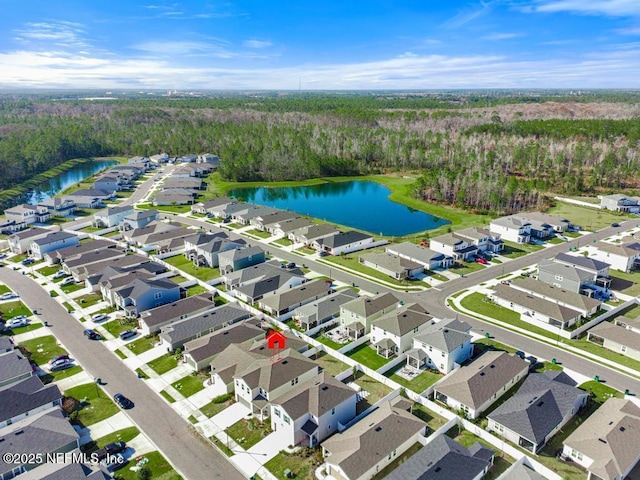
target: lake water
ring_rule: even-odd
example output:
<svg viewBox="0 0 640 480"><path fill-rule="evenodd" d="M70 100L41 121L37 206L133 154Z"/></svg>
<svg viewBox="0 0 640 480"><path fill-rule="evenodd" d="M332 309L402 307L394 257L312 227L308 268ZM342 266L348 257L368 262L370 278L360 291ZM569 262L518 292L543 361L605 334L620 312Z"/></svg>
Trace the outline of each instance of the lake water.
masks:
<svg viewBox="0 0 640 480"><path fill-rule="evenodd" d="M373 181L349 181L345 182L326 183L312 186L274 188L241 188L230 191L228 195L248 202L270 206L291 211L373 233L389 236L402 236L440 227L451 222L438 217L419 211L389 200L390 189Z"/></svg>
<svg viewBox="0 0 640 480"><path fill-rule="evenodd" d="M114 160L96 160L94 161L80 163L74 166L62 173L44 182L34 189L7 202L7 206L11 206L23 203L34 204L44 201L56 195L62 191L91 176L103 169L119 163Z"/></svg>

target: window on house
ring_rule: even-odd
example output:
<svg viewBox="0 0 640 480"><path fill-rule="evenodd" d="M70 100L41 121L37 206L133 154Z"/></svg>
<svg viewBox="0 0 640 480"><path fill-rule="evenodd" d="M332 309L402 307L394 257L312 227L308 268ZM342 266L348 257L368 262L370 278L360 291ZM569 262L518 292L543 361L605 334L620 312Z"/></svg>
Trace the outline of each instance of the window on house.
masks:
<svg viewBox="0 0 640 480"><path fill-rule="evenodd" d="M158 292L154 294L154 299L158 299L162 297L162 292Z"/></svg>
<svg viewBox="0 0 640 480"><path fill-rule="evenodd" d="M563 276L559 275L555 275L555 280L559 281L563 281Z"/></svg>
<svg viewBox="0 0 640 480"><path fill-rule="evenodd" d="M286 424L290 424L290 418L288 416L284 415L283 414L283 419Z"/></svg>
<svg viewBox="0 0 640 480"><path fill-rule="evenodd" d="M278 417L282 416L281 415L279 410L278 409L274 409L274 414Z"/></svg>
<svg viewBox="0 0 640 480"><path fill-rule="evenodd" d="M331 414L334 415L336 411L335 406L333 409L332 407Z"/></svg>
<svg viewBox="0 0 640 480"><path fill-rule="evenodd" d="M621 352L624 353L626 352L627 348L626 346L621 346Z"/></svg>

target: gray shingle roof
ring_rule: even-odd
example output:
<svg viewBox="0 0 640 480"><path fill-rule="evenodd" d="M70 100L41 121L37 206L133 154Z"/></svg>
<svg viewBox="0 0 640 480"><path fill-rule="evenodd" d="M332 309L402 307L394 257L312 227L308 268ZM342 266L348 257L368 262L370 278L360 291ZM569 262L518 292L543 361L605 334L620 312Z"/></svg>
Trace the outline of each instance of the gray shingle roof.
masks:
<svg viewBox="0 0 640 480"><path fill-rule="evenodd" d="M236 324L186 343L184 352L192 357L196 363L219 354L231 344L239 344L251 340L264 338L265 331L249 320Z"/></svg>
<svg viewBox="0 0 640 480"><path fill-rule="evenodd" d="M589 330L588 333L604 338L605 340L609 340L634 350L640 351L640 334L618 325L606 321L597 325Z"/></svg>
<svg viewBox="0 0 640 480"><path fill-rule="evenodd" d="M459 322L454 319L444 319L427 327L419 334L414 337L414 339L445 352L450 353L471 339L471 336L466 332L470 329L469 325L463 322ZM457 330L461 328L465 330Z"/></svg>
<svg viewBox="0 0 640 480"><path fill-rule="evenodd" d="M574 292L570 291L527 277L518 277L512 281L512 286L518 288L544 296L554 300L562 302L580 309L590 310L601 305L602 302L593 298Z"/></svg>
<svg viewBox="0 0 640 480"><path fill-rule="evenodd" d="M53 258L54 257L67 258L87 252L92 251L109 248L115 248L116 244L105 239L98 239L92 241L62 248L49 252L45 255Z"/></svg>
<svg viewBox="0 0 640 480"><path fill-rule="evenodd" d="M604 242L600 242L595 246L601 251L606 252L621 256L631 258L629 257L637 256L640 252L640 243L636 242L629 242L621 244L615 244Z"/></svg>
<svg viewBox="0 0 640 480"><path fill-rule="evenodd" d="M203 294L185 298L175 302L161 306L142 312L141 317L149 327L164 323L171 320L178 319L183 316L201 310L209 308L213 309L215 305L214 295L210 293L203 293Z"/></svg>
<svg viewBox="0 0 640 480"><path fill-rule="evenodd" d="M559 275L564 278L573 280L577 282L583 282L593 280L595 279L595 274L586 270L581 269L581 268L559 263L552 260L545 259L538 262L538 268L542 273L542 271L550 273L554 275Z"/></svg>
<svg viewBox="0 0 640 480"><path fill-rule="evenodd" d="M546 480L546 477L538 473L523 463L518 463L517 465L507 472L500 477L500 480Z"/></svg>
<svg viewBox="0 0 640 480"><path fill-rule="evenodd" d="M9 238L13 238L22 240L36 236L41 235L50 234L51 230L38 227L29 228L12 234Z"/></svg>
<svg viewBox="0 0 640 480"><path fill-rule="evenodd" d="M6 350L11 348L14 347L14 344L11 338L11 337L6 336L2 336L1 338L0 336L0 350Z"/></svg>
<svg viewBox="0 0 640 480"><path fill-rule="evenodd" d="M526 225L530 225L530 223L524 218L514 215L498 218L491 221L491 223L505 227L518 229Z"/></svg>
<svg viewBox="0 0 640 480"><path fill-rule="evenodd" d="M394 310L373 321L371 325L398 336L403 336L408 333L432 320L434 318L427 313L425 309L416 303L413 303Z"/></svg>
<svg viewBox="0 0 640 480"><path fill-rule="evenodd" d="M118 288L115 292L115 294L123 298L130 298L134 300L151 289L157 288L167 290L171 290L179 288L178 285L171 281L166 279L142 278L135 278L126 286Z"/></svg>
<svg viewBox="0 0 640 480"><path fill-rule="evenodd" d="M608 263L596 260L589 257L585 257L584 255L572 255L565 253L560 253L555 256L555 261L561 263L567 264L596 272L610 267Z"/></svg>
<svg viewBox="0 0 640 480"><path fill-rule="evenodd" d="M150 209L146 210L142 210L136 211L126 216L125 219L130 220L136 221L147 218L152 217L156 217L158 214L158 210L154 209Z"/></svg>
<svg viewBox="0 0 640 480"><path fill-rule="evenodd" d="M261 301L262 304L276 311L281 311L288 307L295 305L301 302L309 301L318 296L326 295L330 289L330 285L323 279L316 279L285 291L264 297Z"/></svg>
<svg viewBox="0 0 640 480"><path fill-rule="evenodd" d="M435 389L471 408L475 409L483 405L512 380L518 374L528 369L529 363L517 356L501 351L489 351L469 365L460 368L449 375L436 385Z"/></svg>
<svg viewBox="0 0 640 480"><path fill-rule="evenodd" d="M292 277L284 273L276 273L273 275L268 277L246 285L237 288L238 292L251 298L256 298L261 297L268 293L273 292L285 285Z"/></svg>
<svg viewBox="0 0 640 480"><path fill-rule="evenodd" d="M492 457L494 452L484 447L478 442L468 449L459 444L452 439L443 434L436 437L426 447L421 449L388 475L386 480L473 480L483 473L486 468L491 467L491 463L482 457Z"/></svg>
<svg viewBox="0 0 640 480"><path fill-rule="evenodd" d="M250 246L245 248L241 248L224 251L219 254L219 259L226 259L230 261L236 261L245 258L251 257L255 255L259 255L265 252L260 246L254 245L256 246Z"/></svg>
<svg viewBox="0 0 640 480"><path fill-rule="evenodd" d="M350 244L356 242L361 241L372 238L371 235L362 233L357 231L346 231L348 232L343 232L333 235L317 240L318 244L331 248L336 248Z"/></svg>
<svg viewBox="0 0 640 480"><path fill-rule="evenodd" d="M397 297L391 293L385 293L370 297L362 296L343 305L343 309L354 313L359 316L366 318L385 309L398 305L399 301Z"/></svg>
<svg viewBox="0 0 640 480"><path fill-rule="evenodd" d="M324 237L331 235L338 234L339 230L332 225L328 224L320 224L311 226L298 229L294 231L295 236L301 237L309 241Z"/></svg>
<svg viewBox="0 0 640 480"><path fill-rule="evenodd" d="M551 379L543 374L532 373L528 376L514 396L510 398L490 414L488 418L502 425L506 428L539 445L543 442L545 438L562 420L565 416L571 412L578 398L588 394L584 391Z"/></svg>
<svg viewBox="0 0 640 480"><path fill-rule="evenodd" d="M70 258L68 257L63 261L68 268L72 268L78 266L83 266L92 263L101 262L101 264L116 257L120 257L125 255L124 250L108 248L106 249L96 251L94 250L82 253L80 256Z"/></svg>
<svg viewBox="0 0 640 480"><path fill-rule="evenodd" d="M360 256L361 261L367 261L381 267L396 273L402 273L408 270L414 270L423 268L422 264L413 261L390 253L371 253L367 254L364 254Z"/></svg>
<svg viewBox="0 0 640 480"><path fill-rule="evenodd" d="M272 260L267 262L245 268L225 275L225 282L228 284L233 286L246 283L252 281L256 281L262 278L267 278L276 275L281 275L285 277L290 278L295 276L302 277L302 272L297 269L290 270L280 268L280 261Z"/></svg>
<svg viewBox="0 0 640 480"><path fill-rule="evenodd" d="M354 290L348 289L337 292L295 309L294 317L310 321L322 321L340 313L340 306L359 296Z"/></svg>
<svg viewBox="0 0 640 480"><path fill-rule="evenodd" d="M20 480L110 480L112 476L96 467L92 468L86 464L74 463L67 464L59 463L48 463L20 475Z"/></svg>
<svg viewBox="0 0 640 480"><path fill-rule="evenodd" d="M255 361L244 370L236 375L237 378L242 378L250 389L261 388L267 392L271 391L289 383L296 378L312 370L318 371L319 366L313 361L307 358L289 347L280 353L280 361L274 362L272 358L263 356Z"/></svg>
<svg viewBox="0 0 640 480"><path fill-rule="evenodd" d="M0 356L0 384L20 376L28 374L32 371L32 367L28 359L16 351Z"/></svg>
<svg viewBox="0 0 640 480"><path fill-rule="evenodd" d="M18 383L0 388L0 423L46 404L53 402L62 398L62 394L56 384L50 384L45 386L37 376L32 376Z"/></svg>
<svg viewBox="0 0 640 480"><path fill-rule="evenodd" d="M200 202L205 210L211 208L224 205L227 205L234 202L235 201L227 197L218 197L204 202Z"/></svg>
<svg viewBox="0 0 640 480"><path fill-rule="evenodd" d="M561 305L552 301L546 300L528 293L511 287L507 285L499 284L493 287L495 295L507 301L542 314L554 319L565 322L580 316L581 312Z"/></svg>
<svg viewBox="0 0 640 480"><path fill-rule="evenodd" d="M77 238L77 236L73 234L67 232L61 231L55 231L57 232L52 232L45 236L45 237L34 240L32 243L41 246L45 245L70 238Z"/></svg>
<svg viewBox="0 0 640 480"><path fill-rule="evenodd" d="M427 265L432 261L440 261L445 258L444 254L429 249L409 242L403 242L403 243L386 246L386 250L389 252L398 254L412 258L413 260L421 263Z"/></svg>

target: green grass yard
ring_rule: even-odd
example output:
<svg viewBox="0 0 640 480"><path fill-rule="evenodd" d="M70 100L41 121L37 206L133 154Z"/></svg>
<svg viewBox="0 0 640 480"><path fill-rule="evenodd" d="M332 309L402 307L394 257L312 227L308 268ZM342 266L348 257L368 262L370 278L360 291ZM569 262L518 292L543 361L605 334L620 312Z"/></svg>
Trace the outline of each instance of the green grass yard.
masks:
<svg viewBox="0 0 640 480"><path fill-rule="evenodd" d="M346 353L347 356L360 363L374 370L375 370L390 362L393 358L387 359L377 354L376 350L370 347L370 343L367 342Z"/></svg>
<svg viewBox="0 0 640 480"><path fill-rule="evenodd" d="M593 231L602 229L606 227L610 227L612 223L618 223L632 217L630 215L620 214L609 211L558 202L556 206L550 209L547 213L560 216L569 219L572 224L581 226L584 230Z"/></svg>
<svg viewBox="0 0 640 480"><path fill-rule="evenodd" d="M205 281L220 277L219 269L215 268L195 266L190 260L183 255L178 255L176 256L164 259L168 263L183 271L184 272L204 281Z"/></svg>
<svg viewBox="0 0 640 480"><path fill-rule="evenodd" d="M34 314L20 301L10 301L12 302L0 303L0 311L1 317L5 320L7 320L20 315L30 316Z"/></svg>
<svg viewBox="0 0 640 480"><path fill-rule="evenodd" d="M97 293L90 293L77 298L75 300L82 308L87 308L96 304L103 300L102 294Z"/></svg>
<svg viewBox="0 0 640 480"><path fill-rule="evenodd" d="M369 276L375 279L383 281L391 285L407 289L416 289L409 280L401 282L379 271L364 265L359 262L359 255L353 254L349 254L344 256L328 256L319 260L319 262L340 267L344 267L349 269ZM383 249L372 249L366 252L369 253L380 253L384 251Z"/></svg>
<svg viewBox="0 0 640 480"><path fill-rule="evenodd" d="M264 465L267 470L279 480L287 480L287 478L294 478L298 480L315 480L315 471L322 462L322 454L320 449L315 449L307 452L303 450L292 454L282 451ZM285 471L291 471L294 477L287 477Z"/></svg>
<svg viewBox="0 0 640 480"><path fill-rule="evenodd" d="M82 367L78 365L69 368L53 372L49 372L49 373L39 378L46 384L70 377L74 375L83 371Z"/></svg>
<svg viewBox="0 0 640 480"><path fill-rule="evenodd" d="M73 397L81 402L86 399L86 403L70 415L72 422L78 422L86 427L106 419L118 413L119 409L111 399L108 394L94 383L90 383L68 389L64 393L65 396Z"/></svg>
<svg viewBox="0 0 640 480"><path fill-rule="evenodd" d="M210 418L216 415L225 409L229 406L234 402L233 398L233 394L227 394L216 397L210 402L199 409L201 413Z"/></svg>
<svg viewBox="0 0 640 480"><path fill-rule="evenodd" d="M314 360L322 367L325 372L333 376L334 376L350 368L347 364L339 360L324 352L323 352L316 355Z"/></svg>
<svg viewBox="0 0 640 480"><path fill-rule="evenodd" d="M24 350L26 355L34 362L39 365L43 365L50 361L54 357L60 355L67 354L67 351L57 344L57 340L54 336L50 335L20 342L19 346Z"/></svg>
<svg viewBox="0 0 640 480"><path fill-rule="evenodd" d="M124 319L116 318L101 324L99 328L103 329L110 333L112 336L117 337L122 332L126 330L133 329L137 327L137 322L132 320L128 320L124 321Z"/></svg>
<svg viewBox="0 0 640 480"><path fill-rule="evenodd" d="M62 291L68 294L82 289L84 288L84 284L79 284L73 283L68 285L62 286L60 287Z"/></svg>
<svg viewBox="0 0 640 480"><path fill-rule="evenodd" d="M61 269L60 265L55 265L53 266L48 266L41 268L36 271L40 273L40 274L45 276L49 276L54 274Z"/></svg>
<svg viewBox="0 0 640 480"><path fill-rule="evenodd" d="M202 390L205 388L202 381L198 377L191 375L189 375L173 383L172 386L185 397L189 397Z"/></svg>
<svg viewBox="0 0 640 480"><path fill-rule="evenodd" d="M129 427L124 429L118 430L109 434L92 441L82 446L81 449L84 453L90 453L110 443L121 441L127 443L141 434L137 427Z"/></svg>
<svg viewBox="0 0 640 480"><path fill-rule="evenodd" d="M143 455L143 457L149 460L146 465L152 474L149 478L155 480L182 480L182 477L176 472L162 455L157 450ZM134 461L130 461L128 465L114 473L114 480L139 480L138 472L130 470L130 467L136 466Z"/></svg>
<svg viewBox="0 0 640 480"><path fill-rule="evenodd" d="M280 246L285 247L293 245L293 242L287 238L282 238L280 239L270 243L273 244Z"/></svg>
<svg viewBox="0 0 640 480"><path fill-rule="evenodd" d="M153 348L155 342L157 341L158 337L154 335L150 336L146 336L142 338L136 340L127 344L126 348L136 355L139 355Z"/></svg>
<svg viewBox="0 0 640 480"><path fill-rule="evenodd" d="M263 422L259 422L255 417L250 419L242 419L229 427L226 431L227 434L240 445L243 449L247 450L259 442L272 432L269 419Z"/></svg>
<svg viewBox="0 0 640 480"><path fill-rule="evenodd" d="M148 361L148 366L158 374L161 375L177 367L178 361L174 355L168 353L149 362Z"/></svg>
<svg viewBox="0 0 640 480"><path fill-rule="evenodd" d="M398 375L396 372L406 366L405 362L384 373L385 376L396 382L406 388L420 394L443 377L443 375L433 372L435 371L426 370L410 380L408 380Z"/></svg>
<svg viewBox="0 0 640 480"><path fill-rule="evenodd" d="M256 229L249 229L251 230L247 230L243 233L249 234L248 235L264 239L269 238L273 235L272 234L266 231L264 231Z"/></svg>
<svg viewBox="0 0 640 480"><path fill-rule="evenodd" d="M161 392L160 390L160 395L166 400L170 403L175 403L176 401L166 390L162 390Z"/></svg>
<svg viewBox="0 0 640 480"><path fill-rule="evenodd" d="M208 290L204 287L201 285L197 284L187 288L186 292L188 297L198 295L204 293L206 293Z"/></svg>
<svg viewBox="0 0 640 480"><path fill-rule="evenodd" d="M416 416L425 422L429 428L429 433L432 433L442 427L446 422L445 418L437 414L421 404L415 403L411 410L412 414Z"/></svg>

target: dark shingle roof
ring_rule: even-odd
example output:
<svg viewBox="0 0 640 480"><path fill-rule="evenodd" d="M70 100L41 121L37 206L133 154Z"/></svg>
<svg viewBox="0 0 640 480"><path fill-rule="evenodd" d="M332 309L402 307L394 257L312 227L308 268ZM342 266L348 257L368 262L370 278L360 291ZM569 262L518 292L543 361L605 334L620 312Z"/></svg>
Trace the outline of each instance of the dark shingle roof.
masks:
<svg viewBox="0 0 640 480"><path fill-rule="evenodd" d="M142 313L141 317L148 326L151 327L174 319L178 319L184 315L210 307L212 310L215 305L214 296L210 293L203 294L185 298L178 301L148 310Z"/></svg>
<svg viewBox="0 0 640 480"><path fill-rule="evenodd" d="M356 242L371 238L371 235L365 234L355 231L346 231L348 232L343 232L320 239L318 243L324 246L331 248L336 248Z"/></svg>
<svg viewBox="0 0 640 480"><path fill-rule="evenodd" d="M202 313L171 324L161 328L160 336L172 344L178 343L191 338L199 334L208 333L225 324L231 324L250 317L249 312L239 307L232 304L227 304L212 310Z"/></svg>
<svg viewBox="0 0 640 480"><path fill-rule="evenodd" d="M32 372L32 367L28 359L16 351L3 355L0 359L0 384L17 377Z"/></svg>
<svg viewBox="0 0 640 480"><path fill-rule="evenodd" d="M210 334L185 343L184 353L190 355L197 363L218 354L232 344L239 344L251 340L264 337L265 332L249 320L228 327Z"/></svg>
<svg viewBox="0 0 640 480"><path fill-rule="evenodd" d="M73 234L67 232L61 231L52 232L42 238L37 239L32 242L40 246L45 245L70 238L77 238L77 236Z"/></svg>
<svg viewBox="0 0 640 480"><path fill-rule="evenodd" d="M32 376L18 383L0 388L0 422L2 422L29 411L62 398L62 395L57 385L51 384L45 386L37 376Z"/></svg>

